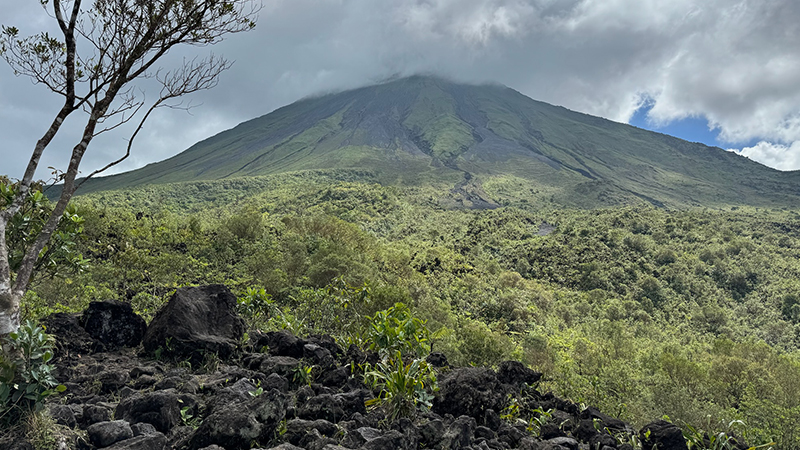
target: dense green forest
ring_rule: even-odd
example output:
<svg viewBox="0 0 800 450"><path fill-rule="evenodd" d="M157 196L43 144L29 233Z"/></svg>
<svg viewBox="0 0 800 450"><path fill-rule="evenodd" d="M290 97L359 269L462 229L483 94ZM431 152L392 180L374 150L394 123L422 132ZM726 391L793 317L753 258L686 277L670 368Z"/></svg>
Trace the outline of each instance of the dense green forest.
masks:
<svg viewBox="0 0 800 450"><path fill-rule="evenodd" d="M100 192L75 199L76 213L84 219L77 244L84 270L53 277L45 270L35 279L22 307L31 318L59 311L78 311L94 300L128 299L143 316L150 318L177 286L223 282L258 310L249 315L253 324L266 328L284 327L300 333L327 332L344 342L355 339L347 327L356 314L369 314L403 301L436 332L432 350L444 352L453 364L494 365L505 359L518 359L546 374L540 388L601 409L639 425L666 415L673 421L710 431L725 429L732 420L743 420L751 443L776 441L779 448L800 448L800 216L795 211L748 208L665 210L645 204L598 210L560 209L542 192L519 193L510 177L486 180L481 188L502 207L482 209L457 208L465 202L446 187L391 187L378 184L364 171L329 171L155 186L124 191Z"/></svg>

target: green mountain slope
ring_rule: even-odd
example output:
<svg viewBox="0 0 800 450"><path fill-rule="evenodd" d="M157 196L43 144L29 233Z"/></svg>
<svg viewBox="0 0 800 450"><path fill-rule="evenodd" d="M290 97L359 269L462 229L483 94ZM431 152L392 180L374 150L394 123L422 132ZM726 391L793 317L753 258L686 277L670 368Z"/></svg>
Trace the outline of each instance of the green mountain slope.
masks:
<svg viewBox="0 0 800 450"><path fill-rule="evenodd" d="M85 192L141 185L254 176L304 170L353 169L369 170L385 183L411 184L434 181L447 183L466 206L491 207L503 202L526 200L520 189L553 203L575 206L610 205L644 200L659 206L708 206L732 204L791 205L800 200L800 174L779 172L732 153L535 101L507 87L491 85L462 85L437 78L416 76L364 88L302 100L200 142L172 158L133 171L96 180L86 185Z"/></svg>

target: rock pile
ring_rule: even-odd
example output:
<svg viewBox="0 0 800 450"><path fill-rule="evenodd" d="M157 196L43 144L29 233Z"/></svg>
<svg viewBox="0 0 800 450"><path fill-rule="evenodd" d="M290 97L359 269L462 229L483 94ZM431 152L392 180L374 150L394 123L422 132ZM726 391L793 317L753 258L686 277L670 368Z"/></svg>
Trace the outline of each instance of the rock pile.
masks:
<svg viewBox="0 0 800 450"><path fill-rule="evenodd" d="M542 375L514 361L502 363L497 371L485 368L449 368L443 354L430 355L431 363L440 368L439 387L431 411L390 422L382 408L366 409L365 402L378 394L366 386L355 367L378 358L353 346L345 350L328 336L301 338L284 331L252 334L244 350L240 347L244 324L235 312L235 299L224 286L180 289L144 332L139 318L117 302L94 304L82 316L56 315L47 318L48 332L56 334L60 349L56 362L60 381L69 388L60 401L49 404L49 412L59 424L82 430L77 447L87 449L130 450L190 449L201 450L268 448L284 450L377 450L381 449L496 450L514 449L535 450L632 450L631 437L637 435L646 448L687 449L677 426L661 421L647 425L638 434L630 425L590 407L584 409L548 393L542 394L527 386L536 383ZM551 413L552 419L534 430L527 423L500 417L511 395L517 395L526 390L529 405ZM305 367L314 367L314 381L295 376ZM0 438L0 448L26 448L24 442L4 443ZM143 336L146 355L134 353ZM152 357L157 353L162 358L169 352L170 362Z"/></svg>

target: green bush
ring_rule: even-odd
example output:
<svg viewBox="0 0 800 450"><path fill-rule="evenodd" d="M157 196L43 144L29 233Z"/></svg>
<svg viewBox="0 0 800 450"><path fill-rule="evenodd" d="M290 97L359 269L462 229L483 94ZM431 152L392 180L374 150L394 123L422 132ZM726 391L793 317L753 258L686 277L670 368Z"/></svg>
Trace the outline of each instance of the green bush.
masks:
<svg viewBox="0 0 800 450"><path fill-rule="evenodd" d="M251 325L258 323L262 320L268 320L279 313L272 296L266 293L265 289L249 288L244 295L237 299L239 313L247 319Z"/></svg>
<svg viewBox="0 0 800 450"><path fill-rule="evenodd" d="M372 319L366 338L371 342L370 349L382 353L391 353L398 352L403 355L422 357L430 352L430 333L424 321L412 315L409 308L404 303L398 303L386 310L376 312Z"/></svg>
<svg viewBox="0 0 800 450"><path fill-rule="evenodd" d="M456 331L460 339L459 346L461 357L455 360L455 364L486 366L495 366L504 360L514 359L515 344L508 336L494 331L482 322L466 319Z"/></svg>
<svg viewBox="0 0 800 450"><path fill-rule="evenodd" d="M371 302L371 288L366 283L359 286L352 286L341 277L337 277L323 288L300 288L295 290L289 298L289 306L294 316L303 318L303 327L299 331L303 334L327 333L345 341L363 333L368 319L368 312Z"/></svg>
<svg viewBox="0 0 800 450"><path fill-rule="evenodd" d="M34 283L43 277L53 277L85 270L88 266L89 261L85 259L77 247L77 242L84 230L84 219L74 204L69 204L50 240L40 253L35 265L35 274ZM8 261L13 272L18 270L28 248L38 237L48 219L53 207L39 186L34 186L20 211L10 219L6 232L6 240L8 244ZM18 185L9 183L5 179L0 179L0 209L11 203L18 192Z"/></svg>
<svg viewBox="0 0 800 450"><path fill-rule="evenodd" d="M27 321L20 326L19 331L9 334L3 341L3 347L0 353L0 424L14 424L28 414L42 411L46 398L66 389L63 385L59 385L52 372L53 366L49 363L53 356L53 338L45 333L43 329L31 321Z"/></svg>
<svg viewBox="0 0 800 450"><path fill-rule="evenodd" d="M391 357L387 355L373 367L368 367L365 373L365 380L367 384L381 391L377 397L366 402L367 406L381 406L386 408L387 416L390 422L400 417L409 417L414 415L416 411L428 409L432 406L433 394L438 389L435 370L425 361L421 359L414 359L405 363L401 351L396 351Z"/></svg>

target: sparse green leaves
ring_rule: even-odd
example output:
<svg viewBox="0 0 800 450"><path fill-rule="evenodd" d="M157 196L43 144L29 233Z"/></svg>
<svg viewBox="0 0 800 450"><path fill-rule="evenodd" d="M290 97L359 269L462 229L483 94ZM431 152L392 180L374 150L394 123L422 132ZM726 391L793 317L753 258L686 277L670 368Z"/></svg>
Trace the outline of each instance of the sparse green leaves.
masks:
<svg viewBox="0 0 800 450"><path fill-rule="evenodd" d="M371 326L367 334L367 338L371 342L370 349L384 353L390 353L399 352L403 355L422 357L430 352L430 333L424 321L412 315L410 309L402 303L398 303L386 310L376 312L371 319Z"/></svg>
<svg viewBox="0 0 800 450"><path fill-rule="evenodd" d="M17 37L19 33L19 29L15 27L11 26L7 26L3 25L4 26L0 26L0 32L8 38L15 38Z"/></svg>
<svg viewBox="0 0 800 450"><path fill-rule="evenodd" d="M404 361L402 354L398 351L391 355L385 355L383 359L374 366L368 366L364 375L366 384L379 391L378 396L366 402L366 406L382 406L386 408L389 421L393 421L400 417L409 417L414 415L416 411L429 409L432 405L433 394L438 390L436 372L425 360L415 359Z"/></svg>
<svg viewBox="0 0 800 450"><path fill-rule="evenodd" d="M69 273L84 270L88 263L78 249L77 240L83 231L84 219L74 205L68 205L50 241L40 253L35 265L38 274L52 277L65 273ZM9 220L6 238L9 244L9 263L12 270L16 271L22 262L27 248L38 237L52 210L52 206L40 189L35 189L30 192L22 210ZM11 203L18 192L17 185L8 183L0 179L0 208Z"/></svg>
<svg viewBox="0 0 800 450"><path fill-rule="evenodd" d="M4 340L0 354L0 424L13 423L28 413L42 410L46 398L66 390L65 386L58 384L53 374L53 366L49 363L53 356L53 339L40 327L30 320L21 325L18 331L10 334Z"/></svg>

